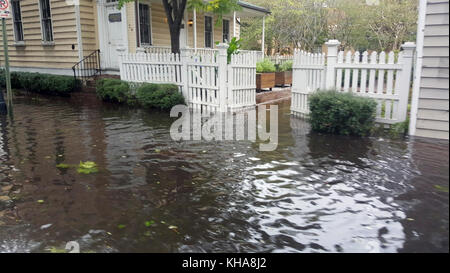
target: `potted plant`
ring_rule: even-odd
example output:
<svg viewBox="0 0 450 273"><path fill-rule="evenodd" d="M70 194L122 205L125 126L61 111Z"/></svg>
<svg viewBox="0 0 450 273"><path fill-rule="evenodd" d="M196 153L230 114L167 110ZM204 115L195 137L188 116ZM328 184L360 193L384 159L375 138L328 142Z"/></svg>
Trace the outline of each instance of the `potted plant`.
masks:
<svg viewBox="0 0 450 273"><path fill-rule="evenodd" d="M273 90L272 89L275 85L275 73L276 69L274 64L268 59L263 59L262 61L258 62L257 61L256 68L256 86L257 90L260 90L264 88L269 88L269 90Z"/></svg>
<svg viewBox="0 0 450 273"><path fill-rule="evenodd" d="M278 86L283 86L287 85L291 86L292 84L292 64L294 63L290 60L283 63L278 67L278 71L275 74L275 85Z"/></svg>

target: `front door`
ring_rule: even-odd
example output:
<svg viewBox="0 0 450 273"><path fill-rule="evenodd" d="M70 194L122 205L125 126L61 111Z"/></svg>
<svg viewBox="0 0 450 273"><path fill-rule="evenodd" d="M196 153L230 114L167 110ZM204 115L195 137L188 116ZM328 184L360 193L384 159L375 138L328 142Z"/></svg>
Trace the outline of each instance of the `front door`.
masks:
<svg viewBox="0 0 450 273"><path fill-rule="evenodd" d="M124 21L123 14L117 7L116 1L110 1L114 3L108 3L106 6L106 19L107 41L106 40L107 53L104 57L106 58L107 68L114 69L118 69L119 67L118 55L117 48L126 48L126 35L124 35L124 29L123 24L127 24Z"/></svg>

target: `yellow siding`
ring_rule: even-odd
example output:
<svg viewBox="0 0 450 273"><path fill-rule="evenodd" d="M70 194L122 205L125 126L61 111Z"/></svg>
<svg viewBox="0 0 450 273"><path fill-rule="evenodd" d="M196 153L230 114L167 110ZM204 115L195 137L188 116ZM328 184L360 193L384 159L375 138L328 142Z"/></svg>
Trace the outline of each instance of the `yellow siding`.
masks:
<svg viewBox="0 0 450 273"><path fill-rule="evenodd" d="M95 1L91 0L80 0L80 17L82 34L83 50L83 54L84 56L88 55L99 48L98 44L97 33L98 29L97 24L97 14Z"/></svg>
<svg viewBox="0 0 450 273"><path fill-rule="evenodd" d="M60 68L70 68L78 61L78 52L75 15L74 6L68 6L64 0L50 0L53 27L54 41L54 45L50 46L46 46L42 45L42 41L39 8L37 0L21 0L21 6L23 27L25 46L15 46L12 22L11 18L7 19L7 29L11 66L16 67L37 67ZM3 51L0 55L1 60L3 63ZM76 46L72 51L72 45Z"/></svg>
<svg viewBox="0 0 450 273"><path fill-rule="evenodd" d="M129 52L134 53L136 52L136 43L137 45L136 36L136 23L135 4L136 3L132 2L126 4L127 29L128 43Z"/></svg>
<svg viewBox="0 0 450 273"><path fill-rule="evenodd" d="M170 41L170 34L166 14L162 3L151 3L152 34L153 40L153 45L158 46L170 46L171 42Z"/></svg>

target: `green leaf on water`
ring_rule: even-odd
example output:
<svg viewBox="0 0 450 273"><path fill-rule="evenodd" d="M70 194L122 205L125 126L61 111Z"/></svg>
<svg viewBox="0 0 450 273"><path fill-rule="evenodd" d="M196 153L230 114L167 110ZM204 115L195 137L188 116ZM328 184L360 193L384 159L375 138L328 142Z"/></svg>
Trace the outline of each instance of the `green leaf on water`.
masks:
<svg viewBox="0 0 450 273"><path fill-rule="evenodd" d="M449 193L449 188L444 186L436 185L433 186L437 189L437 190L445 193Z"/></svg>
<svg viewBox="0 0 450 273"><path fill-rule="evenodd" d="M87 162L80 162L80 163L77 170L78 173L87 174L94 173L98 172L97 164L95 162L89 161L85 161Z"/></svg>
<svg viewBox="0 0 450 273"><path fill-rule="evenodd" d="M44 200L37 200L37 202L41 204L44 203Z"/></svg>
<svg viewBox="0 0 450 273"><path fill-rule="evenodd" d="M145 223L146 228L147 227L149 227L155 224L155 221L151 220L147 221Z"/></svg>
<svg viewBox="0 0 450 273"><path fill-rule="evenodd" d="M64 253L68 252L63 248L51 247L45 249L49 251L52 253Z"/></svg>
<svg viewBox="0 0 450 273"><path fill-rule="evenodd" d="M69 165L64 163L59 163L61 164L56 165L56 167L62 169L67 169L71 167Z"/></svg>
<svg viewBox="0 0 450 273"><path fill-rule="evenodd" d="M160 153L162 151L159 149L155 149L156 154L157 153Z"/></svg>
<svg viewBox="0 0 450 273"><path fill-rule="evenodd" d="M151 232L150 231L146 231L145 233L144 231L144 235L148 237L151 236Z"/></svg>
<svg viewBox="0 0 450 273"><path fill-rule="evenodd" d="M123 224L119 224L118 227L119 229L123 229L127 226Z"/></svg>

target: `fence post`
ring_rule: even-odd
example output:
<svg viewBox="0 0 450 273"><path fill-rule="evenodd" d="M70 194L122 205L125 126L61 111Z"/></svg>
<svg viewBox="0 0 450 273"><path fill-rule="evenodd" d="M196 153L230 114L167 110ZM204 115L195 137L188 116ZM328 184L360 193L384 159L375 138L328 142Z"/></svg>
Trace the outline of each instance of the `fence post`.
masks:
<svg viewBox="0 0 450 273"><path fill-rule="evenodd" d="M220 43L217 47L219 51L218 56L217 63L218 61L218 81L219 111L222 112L226 112L227 110L227 99L228 87L227 80L228 82L227 73L227 50L229 46L228 44L224 43Z"/></svg>
<svg viewBox="0 0 450 273"><path fill-rule="evenodd" d="M127 73L125 71L125 67L123 66L123 62L124 56L126 49L124 48L117 48L119 63L120 75L120 79L126 81L127 79L126 75Z"/></svg>
<svg viewBox="0 0 450 273"><path fill-rule="evenodd" d="M340 42L337 40L330 40L324 44L327 45L327 55L326 74L325 79L326 77L326 83L325 88L328 89L334 89L335 87L335 80L336 82L335 73L335 64L337 63L338 49Z"/></svg>
<svg viewBox="0 0 450 273"><path fill-rule="evenodd" d="M187 104L189 105L190 101L189 93L188 89L189 87L188 83L189 79L188 70L188 50L185 48L181 48L180 51L181 71L181 72L182 94L185 99Z"/></svg>
<svg viewBox="0 0 450 273"><path fill-rule="evenodd" d="M407 42L402 45L403 50L402 57L398 62L401 62L402 68L399 81L399 86L398 90L399 100L399 117L398 115L399 122L405 121L407 116L408 97L409 95L411 76L412 65L413 63L414 51L416 47L415 43L411 42Z"/></svg>

